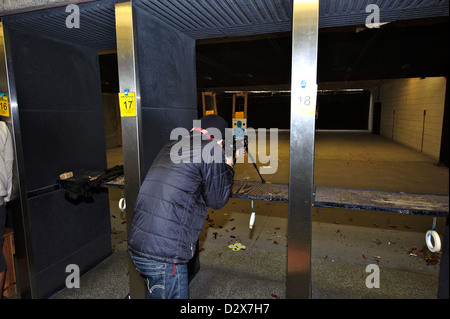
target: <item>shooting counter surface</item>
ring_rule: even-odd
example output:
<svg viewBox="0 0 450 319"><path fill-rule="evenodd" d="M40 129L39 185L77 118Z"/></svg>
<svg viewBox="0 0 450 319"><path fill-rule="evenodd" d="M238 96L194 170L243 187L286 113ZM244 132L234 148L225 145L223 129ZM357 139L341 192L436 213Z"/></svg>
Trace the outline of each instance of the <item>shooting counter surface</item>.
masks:
<svg viewBox="0 0 450 319"><path fill-rule="evenodd" d="M265 183L250 181L233 181L232 197L236 198L258 200L276 202L280 202L289 203L289 185L280 183Z"/></svg>
<svg viewBox="0 0 450 319"><path fill-rule="evenodd" d="M407 214L416 214L443 217L448 216L449 212L449 195L418 194L380 191L348 189L325 187L315 187L314 206L319 207L339 208L370 211L389 212ZM263 184L259 182L245 181L234 181L233 186L233 197L237 198L289 203L289 189L288 184L274 183L267 183Z"/></svg>
<svg viewBox="0 0 450 319"><path fill-rule="evenodd" d="M346 189L323 187L316 187L315 200L314 205L318 207L326 207L385 212L389 212L405 214L426 215L440 217L445 217L449 215L449 195L418 194L397 192Z"/></svg>
<svg viewBox="0 0 450 319"><path fill-rule="evenodd" d="M314 206L319 207L338 208L369 211L387 212L442 217L447 217L449 214L449 195L418 194L367 190L348 189L327 187L315 187ZM289 203L289 185L282 183L264 183L252 181L240 181L238 180L233 182L232 197L235 198L285 203ZM106 187L123 187L124 180L121 176L114 180L102 185Z"/></svg>

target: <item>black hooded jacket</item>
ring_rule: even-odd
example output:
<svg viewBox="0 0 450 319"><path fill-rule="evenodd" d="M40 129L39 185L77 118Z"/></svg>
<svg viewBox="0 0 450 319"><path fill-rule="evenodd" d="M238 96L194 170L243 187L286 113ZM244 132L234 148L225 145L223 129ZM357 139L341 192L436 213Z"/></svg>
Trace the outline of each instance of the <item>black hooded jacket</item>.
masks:
<svg viewBox="0 0 450 319"><path fill-rule="evenodd" d="M220 147L211 147L215 141L205 141L195 144L191 135L189 150L182 154L181 149L178 155L182 155L182 162L175 164L170 155L171 150L176 149L177 141L173 141L165 145L158 154L141 186L137 200L128 238L128 247L130 252L135 255L162 262L177 264L186 263L193 257L197 241L204 224L208 208L219 209L225 206L231 196L234 169L225 163L224 155ZM214 151L220 151L221 161L213 161Z"/></svg>

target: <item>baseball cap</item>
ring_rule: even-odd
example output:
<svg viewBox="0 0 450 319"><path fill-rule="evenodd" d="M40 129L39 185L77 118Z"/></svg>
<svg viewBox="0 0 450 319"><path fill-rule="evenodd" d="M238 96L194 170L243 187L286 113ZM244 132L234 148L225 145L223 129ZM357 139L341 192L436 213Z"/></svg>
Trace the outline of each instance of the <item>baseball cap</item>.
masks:
<svg viewBox="0 0 450 319"><path fill-rule="evenodd" d="M201 128L202 128L208 131L209 128L214 128L218 129L221 133L222 134L222 138L225 139L225 131L227 127L228 129L228 124L226 120L221 117L217 115L208 115L206 116L205 116L200 119L201 123Z"/></svg>

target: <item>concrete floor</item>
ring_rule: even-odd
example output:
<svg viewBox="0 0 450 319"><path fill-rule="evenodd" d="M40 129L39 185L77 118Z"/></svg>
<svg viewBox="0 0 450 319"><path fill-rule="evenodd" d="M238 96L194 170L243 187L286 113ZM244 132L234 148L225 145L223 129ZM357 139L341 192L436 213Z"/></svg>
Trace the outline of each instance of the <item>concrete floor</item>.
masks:
<svg viewBox="0 0 450 319"><path fill-rule="evenodd" d="M408 251L414 248L439 260L441 254L432 254L425 247L424 234L431 227L432 218L428 217L374 212L313 208L313 218L311 271L312 277L312 297L324 299L343 298L410 298L431 299L436 298L439 278L439 264L427 264L423 258L409 256ZM190 285L190 299L220 298L285 298L287 243L288 204L255 201L256 219L254 229L248 229L251 201L232 198L223 209L208 212L209 219L200 236L200 251L201 269ZM449 195L449 168L436 166L434 161L420 153L395 143L385 138L365 133L316 132L315 186L322 186ZM128 294L128 256L126 250L126 231L125 216L116 208L122 191L110 188L112 256L107 259L81 278L81 289L65 289L53 297L62 299L79 298L101 298L122 299ZM288 183L289 178L289 131L279 131L278 170L276 174L263 176L267 181ZM367 275L366 266L370 264L377 264L380 268L380 288L367 289L365 282ZM235 180L259 180L252 164L237 164ZM108 168L123 162L121 148L108 150ZM246 250L233 251L227 246L237 242L245 244ZM442 239L445 221L438 219L437 229Z"/></svg>

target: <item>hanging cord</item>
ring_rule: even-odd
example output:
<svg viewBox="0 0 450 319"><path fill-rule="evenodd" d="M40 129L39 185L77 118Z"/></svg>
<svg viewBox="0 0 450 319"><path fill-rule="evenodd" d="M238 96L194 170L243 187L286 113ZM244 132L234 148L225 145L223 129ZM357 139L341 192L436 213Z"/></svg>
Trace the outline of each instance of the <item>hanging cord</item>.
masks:
<svg viewBox="0 0 450 319"><path fill-rule="evenodd" d="M427 232L425 237L427 246L430 251L433 252L439 252L441 248L441 242L440 237L436 230L435 231L436 225L436 216L435 218L434 216L433 221L432 229ZM433 244L431 238L434 242L434 247Z"/></svg>
<svg viewBox="0 0 450 319"><path fill-rule="evenodd" d="M253 204L253 199L251 202L251 211L250 209L251 215L249 224L249 228L252 229L253 229L254 222L255 220L256 214Z"/></svg>

